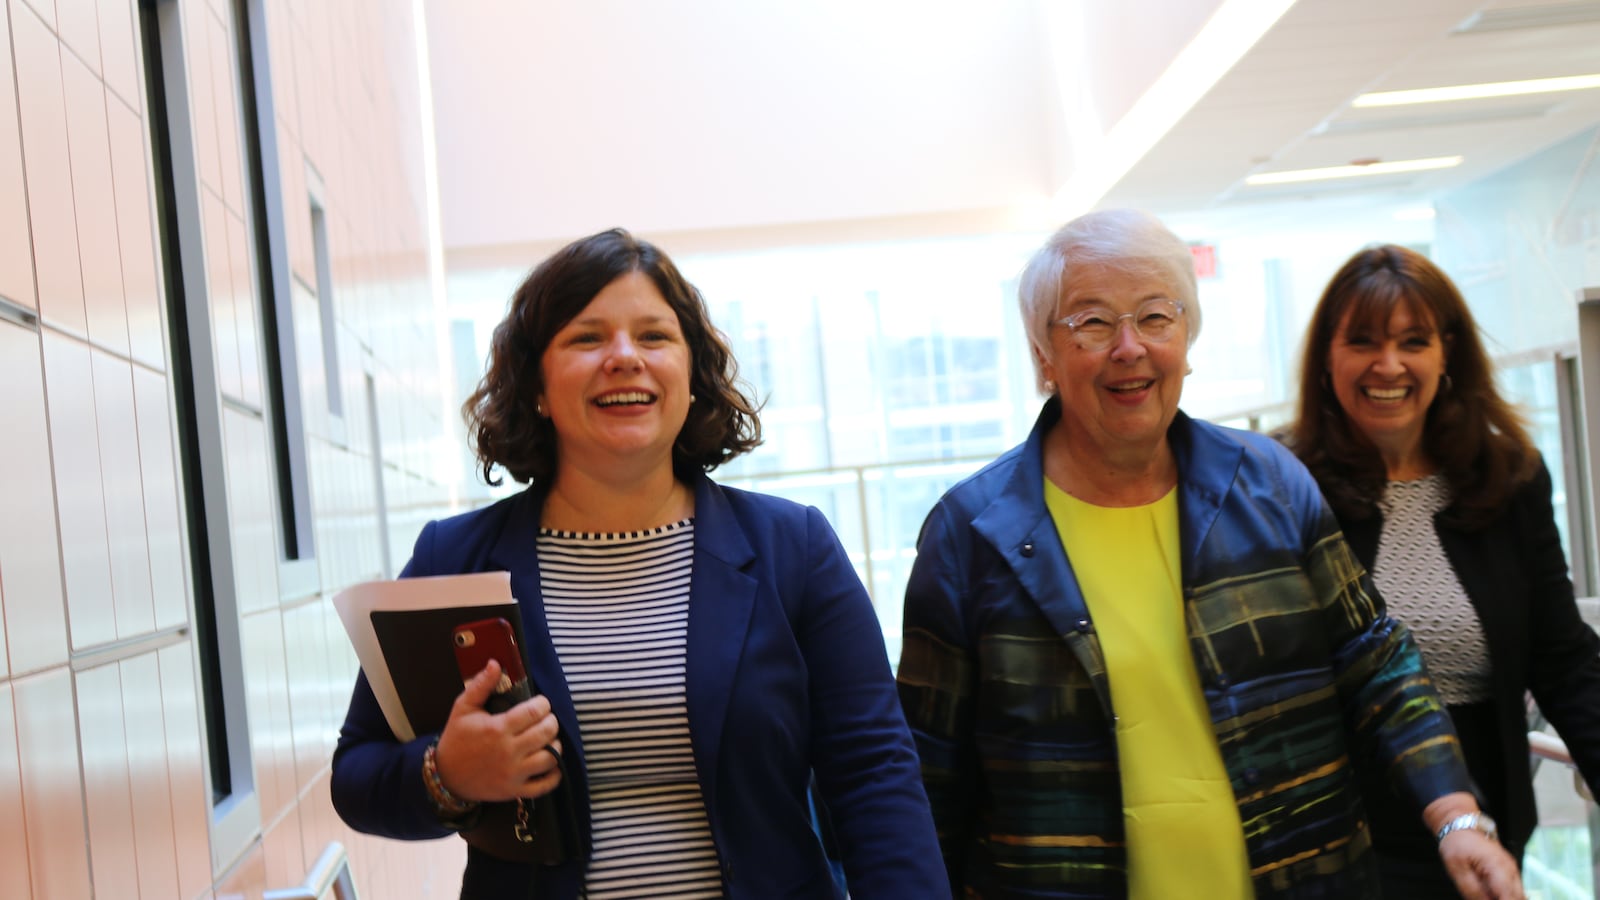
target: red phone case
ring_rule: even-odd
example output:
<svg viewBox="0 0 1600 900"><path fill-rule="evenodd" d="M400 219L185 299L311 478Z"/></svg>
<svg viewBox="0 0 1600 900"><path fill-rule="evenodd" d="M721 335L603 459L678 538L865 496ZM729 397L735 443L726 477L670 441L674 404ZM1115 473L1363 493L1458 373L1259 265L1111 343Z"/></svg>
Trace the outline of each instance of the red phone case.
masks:
<svg viewBox="0 0 1600 900"><path fill-rule="evenodd" d="M490 659L498 660L502 669L502 676L493 693L487 706L492 712L500 712L531 696L531 690L522 659L510 624L505 618L492 618L461 624L454 629L453 640L458 668L463 682L468 681L482 671Z"/></svg>
<svg viewBox="0 0 1600 900"><path fill-rule="evenodd" d="M568 860L580 846L576 818L565 779L555 791L536 800L485 804L483 823L464 834L469 844L503 859L536 862L551 866ZM505 618L491 618L458 625L454 631L455 655L463 682L477 675L492 657L502 664L503 676L484 706L489 713L500 714L532 696L533 685L528 677L511 625ZM556 764L566 771L558 755Z"/></svg>

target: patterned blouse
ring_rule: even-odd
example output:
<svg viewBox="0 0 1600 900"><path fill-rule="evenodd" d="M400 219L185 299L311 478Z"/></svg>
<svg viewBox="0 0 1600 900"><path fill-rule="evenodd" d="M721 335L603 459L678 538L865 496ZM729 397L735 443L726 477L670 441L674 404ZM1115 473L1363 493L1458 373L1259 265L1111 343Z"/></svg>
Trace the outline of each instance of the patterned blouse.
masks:
<svg viewBox="0 0 1600 900"><path fill-rule="evenodd" d="M1372 577L1392 616L1406 624L1412 632L1440 696L1448 706L1491 700L1489 650L1479 618L1444 552L1434 526L1434 516L1450 504L1450 492L1444 476L1437 474L1412 481L1390 481L1379 506L1384 519Z"/></svg>

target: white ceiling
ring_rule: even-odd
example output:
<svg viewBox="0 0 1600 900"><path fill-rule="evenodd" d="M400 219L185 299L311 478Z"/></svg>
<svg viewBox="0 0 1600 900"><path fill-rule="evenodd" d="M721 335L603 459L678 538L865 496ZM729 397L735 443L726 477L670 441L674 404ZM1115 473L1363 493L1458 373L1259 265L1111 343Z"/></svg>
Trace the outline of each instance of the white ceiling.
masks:
<svg viewBox="0 0 1600 900"><path fill-rule="evenodd" d="M1600 72L1600 2L1564 3L1505 2L1486 4L1473 0L1301 0L1104 198L1106 204L1208 212L1221 223L1247 218L1263 229L1304 218L1311 200L1323 208L1415 203L1493 173L1600 121L1600 90L1384 108L1351 109L1349 102L1360 93ZM1460 167L1429 172L1273 186L1246 186L1243 178L1253 173L1345 165L1361 159L1400 160L1463 155ZM1540 26L1527 23L1553 20L1562 24Z"/></svg>
<svg viewBox="0 0 1600 900"><path fill-rule="evenodd" d="M1221 0L788 0L678 0L670 3L639 0L427 0L444 242L452 270L503 264L523 267L554 244L615 224L698 248L1049 227L1062 212L1051 201L1073 174L1082 136L1105 134L1201 30ZM1366 91L1600 72L1600 3L1457 0L1300 0L1112 187L1102 203L1140 206L1225 228L1245 221L1260 229L1305 218L1309 199L1328 209L1411 203L1495 171L1600 121L1600 91L1354 111L1349 100ZM1254 172L1460 154L1464 165L1440 172L1270 188L1246 187L1242 179Z"/></svg>

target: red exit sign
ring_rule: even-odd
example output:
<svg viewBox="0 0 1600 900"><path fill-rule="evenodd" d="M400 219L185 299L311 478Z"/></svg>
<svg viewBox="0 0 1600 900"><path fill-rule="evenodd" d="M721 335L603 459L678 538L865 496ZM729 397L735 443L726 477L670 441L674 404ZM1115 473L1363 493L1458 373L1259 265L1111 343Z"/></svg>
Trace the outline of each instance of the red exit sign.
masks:
<svg viewBox="0 0 1600 900"><path fill-rule="evenodd" d="M1217 276L1218 266L1216 249L1214 245L1198 244L1193 244L1189 247L1198 279L1211 278Z"/></svg>

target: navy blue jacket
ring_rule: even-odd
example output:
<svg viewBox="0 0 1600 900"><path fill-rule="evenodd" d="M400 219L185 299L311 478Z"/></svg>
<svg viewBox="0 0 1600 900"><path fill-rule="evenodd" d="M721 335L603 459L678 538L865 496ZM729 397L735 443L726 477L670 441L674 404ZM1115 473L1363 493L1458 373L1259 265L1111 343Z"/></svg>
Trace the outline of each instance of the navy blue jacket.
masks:
<svg viewBox="0 0 1600 900"><path fill-rule="evenodd" d="M912 739L899 706L878 619L836 535L818 510L776 498L723 487L702 476L695 479L695 538L688 621L686 696L694 758L729 898L838 898L839 894L811 821L806 792L812 770L836 831L854 900L949 895ZM590 824L582 736L544 615L535 547L544 493L534 487L493 506L425 525L402 577L506 570L521 608L531 676L551 704L558 721L585 847ZM432 839L449 833L438 823L421 778L422 754L435 735L397 742L363 676L358 679L334 758L331 793L340 816L358 831L405 839ZM469 847L462 897L578 898L586 859L548 868L504 862Z"/></svg>

